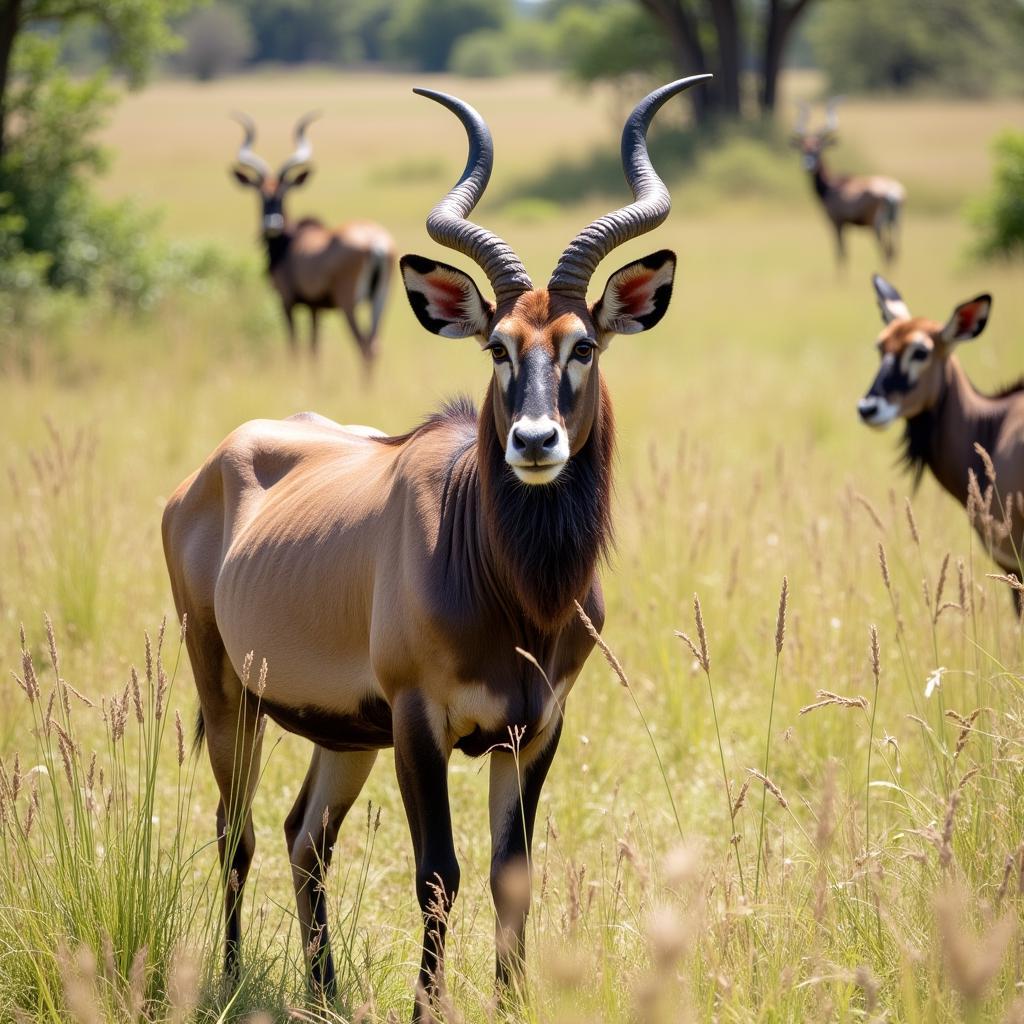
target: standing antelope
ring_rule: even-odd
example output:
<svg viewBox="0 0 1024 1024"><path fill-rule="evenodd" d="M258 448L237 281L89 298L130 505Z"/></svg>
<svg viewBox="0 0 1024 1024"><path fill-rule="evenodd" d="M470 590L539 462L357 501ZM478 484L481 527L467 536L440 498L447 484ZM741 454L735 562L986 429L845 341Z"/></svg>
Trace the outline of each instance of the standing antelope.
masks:
<svg viewBox="0 0 1024 1024"><path fill-rule="evenodd" d="M857 405L862 422L881 428L901 416L906 420L902 456L918 482L927 467L943 488L971 510L973 524L990 548L992 557L1003 570L1022 577L1021 559L1024 546L1024 379L995 395L983 395L974 388L955 355L955 347L978 336L987 324L992 302L990 294L982 294L956 307L947 323L913 316L895 288L878 274L872 279L885 327L877 340L882 364L865 397ZM981 490L990 474L976 445L980 445L990 456L996 486L982 498ZM1012 590L1018 614L1022 611L1021 592ZM970 484L971 472L980 485Z"/></svg>
<svg viewBox="0 0 1024 1024"><path fill-rule="evenodd" d="M896 258L900 210L905 198L905 189L898 181L882 176L861 176L835 175L828 172L824 164L823 151L838 141L837 100L828 103L825 127L815 132L807 131L809 112L807 104L802 104L791 143L801 152L804 168L809 172L815 192L835 230L837 249L837 266L842 270L848 260L843 231L846 225L869 227L873 230L886 265L890 265Z"/></svg>
<svg viewBox="0 0 1024 1024"><path fill-rule="evenodd" d="M296 149L274 176L266 162L252 151L256 126L246 114L236 115L246 134L231 171L238 182L259 192L262 232L267 250L269 276L281 299L292 353L297 350L293 308L305 304L311 315L310 344L314 358L318 351L318 316L321 309L338 309L344 316L362 355L365 373L368 378L378 353L377 335L394 263L394 243L385 229L370 221L354 220L330 231L319 219L306 217L294 224L284 214L284 196L291 189L305 184L311 173L312 147L306 136L307 125L319 115L307 113L295 126ZM363 301L370 303L369 326L364 330L358 323L355 310Z"/></svg>
<svg viewBox="0 0 1024 1024"><path fill-rule="evenodd" d="M525 881L538 798L558 742L566 697L594 643L574 611L578 601L599 629L605 614L597 567L611 537L610 503L615 420L598 364L613 335L639 333L659 323L669 305L676 257L664 249L615 271L597 303L587 304L586 291L599 262L614 248L657 227L670 212L669 193L649 160L645 136L652 118L667 100L710 75L676 81L648 95L627 119L622 138L623 166L635 202L592 223L565 249L545 289L535 289L521 261L502 239L467 220L488 183L494 157L490 129L473 107L439 92L415 90L455 113L468 134L469 156L462 178L428 215L427 231L436 242L469 256L484 270L495 295L485 300L469 275L447 264L411 254L400 261L407 294L421 325L444 338L476 338L493 365L481 412L464 399L449 405L407 434L389 438L370 428L343 427L314 414L246 424L232 433L170 499L163 520L164 544L177 611L188 616L187 643L220 800L218 815L221 855L232 882L226 889L226 967L236 970L242 892L254 851L250 802L257 770L239 779L238 766L259 764L257 709L315 744L310 767L285 827L312 989L330 994L335 986L321 878L343 819L361 790L380 748L394 746L398 780L411 832L424 933L413 1020L430 1021L442 978L446 918L460 884L446 782L452 749L490 757L491 886L496 909L497 980L503 988L522 970L529 888ZM248 653L270 667L258 697L243 683ZM243 822L237 846L227 843L224 827L233 819Z"/></svg>

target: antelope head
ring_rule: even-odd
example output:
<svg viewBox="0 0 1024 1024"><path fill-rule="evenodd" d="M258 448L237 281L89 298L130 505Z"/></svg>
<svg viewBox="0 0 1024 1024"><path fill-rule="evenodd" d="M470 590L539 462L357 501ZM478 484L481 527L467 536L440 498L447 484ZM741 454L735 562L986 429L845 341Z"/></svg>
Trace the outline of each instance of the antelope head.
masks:
<svg viewBox="0 0 1024 1024"><path fill-rule="evenodd" d="M825 126L813 132L808 130L810 111L807 102L801 102L798 109L798 116L791 139L791 145L800 152L804 168L814 173L818 169L823 151L838 142L838 109L839 97L834 97L827 102Z"/></svg>
<svg viewBox="0 0 1024 1024"><path fill-rule="evenodd" d="M601 217L580 232L562 254L545 289L535 289L522 263L511 247L493 233L467 220L487 185L493 165L493 142L485 121L472 107L452 96L425 89L414 90L454 112L467 132L470 153L461 179L428 215L427 230L433 240L472 258L484 272L493 290L493 301L484 297L470 276L455 267L420 256L406 255L401 261L404 284L415 315L428 331L449 338L475 337L492 359L491 404L498 438L505 442L505 462L525 485L546 485L556 480L571 458L586 444L600 409L601 382L597 363L614 335L643 332L661 321L670 301L675 267L675 254L665 249L623 267L610 276L600 300L588 304L586 290L599 263L614 248L661 225L670 211L669 191L651 166L645 135L655 114L668 99L711 75L698 75L666 85L647 96L627 119L622 138L622 164L635 201L630 205Z"/></svg>
<svg viewBox="0 0 1024 1024"><path fill-rule="evenodd" d="M296 124L294 131L296 150L281 166L275 176L268 164L251 149L256 135L255 124L249 116L238 112L232 115L244 129L244 139L231 170L238 183L256 190L260 198L262 233L266 239L280 236L286 227L283 209L284 196L290 189L303 185L312 173L312 147L306 136L306 130L309 124L320 116L319 112L311 112L302 117Z"/></svg>
<svg viewBox="0 0 1024 1024"><path fill-rule="evenodd" d="M910 419L934 407L941 396L945 381L945 365L957 345L977 337L985 329L992 302L990 294L982 294L956 307L946 324L921 317L912 317L906 304L894 287L879 275L874 275L873 282L877 300L885 327L875 342L881 358L881 365L867 393L858 403L858 412L863 422L874 427L884 427L899 417Z"/></svg>

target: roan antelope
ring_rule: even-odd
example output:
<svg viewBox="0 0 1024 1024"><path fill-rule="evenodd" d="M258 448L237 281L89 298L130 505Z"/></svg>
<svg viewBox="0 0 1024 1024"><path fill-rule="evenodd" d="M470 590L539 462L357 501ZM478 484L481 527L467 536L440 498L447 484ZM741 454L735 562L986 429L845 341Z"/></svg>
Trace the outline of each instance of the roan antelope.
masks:
<svg viewBox="0 0 1024 1024"><path fill-rule="evenodd" d="M947 323L912 316L900 293L877 274L872 280L885 326L877 341L882 364L868 391L858 404L858 414L866 424L881 428L899 417L904 417L903 460L918 482L927 467L942 487L970 511L973 524L1000 568L1021 578L1024 537L1024 379L997 394L983 395L974 388L956 357L955 347L978 336L987 324L993 300L984 293L956 307ZM1012 590L1018 614L1022 611L1021 592ZM980 445L992 460L990 469L975 445Z"/></svg>
<svg viewBox="0 0 1024 1024"><path fill-rule="evenodd" d="M491 886L496 908L497 979L502 988L516 980L523 965L530 848L538 797L558 742L566 697L594 643L574 611L578 601L599 629L605 616L597 566L611 539L610 504L615 420L598 361L614 335L639 333L659 323L670 301L676 257L664 249L614 272L598 302L588 305L586 291L596 267L611 250L661 224L671 201L647 154L646 134L652 117L668 99L709 76L701 75L671 83L645 97L625 122L622 163L635 201L594 221L565 249L545 289L534 288L521 261L502 239L467 220L488 183L493 161L492 135L479 113L455 97L417 89L454 113L467 131L470 152L463 176L427 217L431 238L474 259L495 291L489 302L465 272L421 255L400 262L411 307L425 329L447 338L476 338L493 365L481 412L464 399L447 406L410 432L393 438L305 413L283 421L255 421L238 428L171 497L163 518L164 545L177 611L188 616L187 644L200 700L200 719L220 793L218 828L226 872L226 967L235 971L241 932L239 907L255 844L250 810L256 767L239 777L238 767L259 765L258 711L316 744L309 769L285 828L312 988L330 994L335 986L321 878L343 819L360 792L380 748L392 746L412 838L424 932L414 1020L430 1021L441 981L447 915L460 885L447 790L447 765L453 749L490 757ZM242 685L249 662L270 666L259 695ZM242 822L237 845L225 840L226 823Z"/></svg>
<svg viewBox="0 0 1024 1024"><path fill-rule="evenodd" d="M808 131L809 108L802 103L792 139L792 145L801 152L804 168L809 172L814 190L836 232L837 262L840 269L846 265L847 255L843 232L846 225L868 227L873 230L886 266L890 265L896 258L901 207L905 199L905 189L900 183L889 177L836 175L826 169L823 156L824 150L838 141L837 100L828 103L825 126L814 133Z"/></svg>
<svg viewBox="0 0 1024 1024"><path fill-rule="evenodd" d="M315 358L318 351L320 310L337 308L345 318L363 358L365 375L369 377L378 352L377 336L395 260L395 244L386 230L372 221L352 220L333 230L316 218L306 217L293 224L284 213L285 193L305 183L312 172L312 147L306 136L307 125L319 115L309 113L298 121L295 128L296 150L273 175L268 164L252 151L256 126L247 115L235 114L246 133L231 171L239 183L257 190L261 205L261 228L268 255L268 273L282 303L291 351L297 352L294 308L305 305L310 311L310 347ZM369 324L364 330L357 318L357 308L364 302L369 304Z"/></svg>

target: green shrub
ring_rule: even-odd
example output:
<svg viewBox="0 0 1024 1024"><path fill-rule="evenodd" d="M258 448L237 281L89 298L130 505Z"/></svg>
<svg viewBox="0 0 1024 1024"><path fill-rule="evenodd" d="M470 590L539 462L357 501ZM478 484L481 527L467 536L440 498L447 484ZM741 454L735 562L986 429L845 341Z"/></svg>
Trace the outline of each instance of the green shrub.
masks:
<svg viewBox="0 0 1024 1024"><path fill-rule="evenodd" d="M975 255L982 259L1013 258L1024 257L1024 133L1008 130L996 138L993 147L995 158L994 188L991 194L975 206L971 213L972 219L982 234L975 246Z"/></svg>
<svg viewBox="0 0 1024 1024"><path fill-rule="evenodd" d="M113 100L105 71L80 80L59 64L60 40L24 33L15 51L15 73L8 100L8 119L18 126L0 163L0 296L0 323L16 324L25 318L27 308L45 286L81 295L98 294L117 307L139 310L150 307L168 285L217 271L218 260L205 250L170 249L154 239L156 218L125 203L104 205L92 194L91 177L105 169L105 154L94 138Z"/></svg>

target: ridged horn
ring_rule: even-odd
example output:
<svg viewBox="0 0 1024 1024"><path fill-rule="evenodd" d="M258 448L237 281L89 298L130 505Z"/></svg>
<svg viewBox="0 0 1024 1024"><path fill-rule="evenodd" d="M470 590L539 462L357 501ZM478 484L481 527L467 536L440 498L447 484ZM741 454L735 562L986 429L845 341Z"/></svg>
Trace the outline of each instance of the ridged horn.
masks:
<svg viewBox="0 0 1024 1024"><path fill-rule="evenodd" d="M468 256L484 271L493 289L498 306L533 288L522 262L509 245L492 232L468 220L468 216L478 203L487 186L493 166L493 143L490 131L482 116L472 107L454 96L424 88L414 88L414 93L435 101L456 115L466 131L468 142L468 158L460 179L434 207L428 216L426 224L428 234L437 243Z"/></svg>
<svg viewBox="0 0 1024 1024"><path fill-rule="evenodd" d="M806 135L810 116L810 108L807 101L799 101L797 108L797 116L794 128L795 135L802 136Z"/></svg>
<svg viewBox="0 0 1024 1024"><path fill-rule="evenodd" d="M306 129L310 123L322 116L321 111L311 111L297 121L294 130L294 136L296 148L292 155L282 164L278 174L279 180L283 180L288 171L309 162L312 157L312 146L306 137Z"/></svg>
<svg viewBox="0 0 1024 1024"><path fill-rule="evenodd" d="M252 151L252 146L256 136L256 127L250 116L240 112L234 112L229 116L243 127L245 135L236 157L237 163L254 171L259 175L260 185L271 173L269 165Z"/></svg>
<svg viewBox="0 0 1024 1024"><path fill-rule="evenodd" d="M826 119L825 126L819 134L825 136L837 133L838 129L838 106L843 97L836 96L829 99L826 106Z"/></svg>
<svg viewBox="0 0 1024 1024"><path fill-rule="evenodd" d="M600 217L579 233L562 254L548 283L548 290L565 295L585 298L588 285L599 263L615 248L630 240L654 229L666 219L671 203L668 190L654 169L648 154L646 134L653 117L667 100L696 84L711 78L708 73L675 81L652 92L637 105L625 123L622 137L621 152L624 173L634 196L633 203Z"/></svg>

